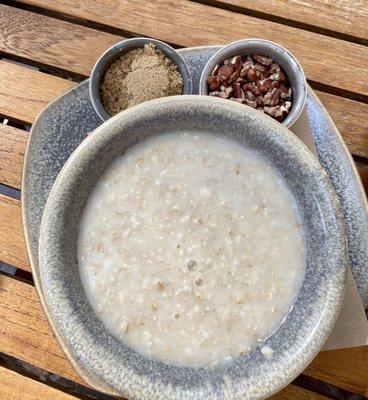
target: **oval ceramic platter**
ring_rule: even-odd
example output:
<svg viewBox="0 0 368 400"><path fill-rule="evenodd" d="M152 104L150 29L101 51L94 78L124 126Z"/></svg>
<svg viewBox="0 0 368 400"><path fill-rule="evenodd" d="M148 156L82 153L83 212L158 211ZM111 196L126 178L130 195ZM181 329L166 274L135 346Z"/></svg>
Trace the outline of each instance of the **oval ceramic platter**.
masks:
<svg viewBox="0 0 368 400"><path fill-rule="evenodd" d="M40 281L38 259L39 234L41 219L47 198L56 177L66 161L74 150L84 139L88 133L96 129L102 122L94 111L89 96L87 80L66 92L51 103L42 111L33 125L27 147L24 165L22 185L22 207L24 231L34 279L42 304L45 305ZM351 157L335 125L313 91L309 88L305 112L313 137L319 160L326 171L334 187L342 205L346 224L350 265L364 305L368 306L368 209L366 197L358 174ZM184 49L179 51L189 65L193 80L193 94L197 94L201 72L208 60L220 47L211 46ZM60 343L81 376L92 385L106 392L114 392L99 382L79 365L77 360L68 351L63 344L62 338L58 337Z"/></svg>

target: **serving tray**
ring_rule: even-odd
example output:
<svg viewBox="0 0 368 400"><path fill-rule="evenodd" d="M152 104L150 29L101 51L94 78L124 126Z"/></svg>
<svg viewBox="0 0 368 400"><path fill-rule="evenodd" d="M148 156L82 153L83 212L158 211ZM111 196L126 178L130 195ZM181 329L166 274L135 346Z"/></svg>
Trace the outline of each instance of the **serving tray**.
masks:
<svg viewBox="0 0 368 400"><path fill-rule="evenodd" d="M58 97L43 110L33 125L27 147L23 173L22 188L23 222L27 246L36 285L40 291L38 268L38 251L39 229L43 211L49 192L58 173L75 148L83 141L87 134L95 129L101 122L90 103L88 89L88 79ZM319 160L326 171L334 187L342 205L346 223L350 265L364 305L368 307L368 207L366 197L358 174L349 152L331 118L311 88L309 88L305 111L314 141ZM193 77L193 93L197 94L201 72L207 61L220 47L216 46L183 49L179 51L188 64Z"/></svg>

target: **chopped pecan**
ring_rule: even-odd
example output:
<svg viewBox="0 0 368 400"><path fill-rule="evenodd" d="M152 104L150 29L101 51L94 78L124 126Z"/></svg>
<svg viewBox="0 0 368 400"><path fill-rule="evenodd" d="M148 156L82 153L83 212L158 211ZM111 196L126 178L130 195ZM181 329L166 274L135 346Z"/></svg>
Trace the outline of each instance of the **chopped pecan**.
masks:
<svg viewBox="0 0 368 400"><path fill-rule="evenodd" d="M220 68L220 65L218 64L217 63L213 70L211 74L213 76L217 76L219 68Z"/></svg>
<svg viewBox="0 0 368 400"><path fill-rule="evenodd" d="M264 106L266 107L263 107L264 112L269 115L273 117L281 117L283 114L283 110L282 112L281 106L276 106L270 107Z"/></svg>
<svg viewBox="0 0 368 400"><path fill-rule="evenodd" d="M217 91L219 89L220 85L220 84L219 80L217 76L209 76L207 79L207 83L210 90L211 91Z"/></svg>
<svg viewBox="0 0 368 400"><path fill-rule="evenodd" d="M244 91L242 89L240 84L238 83L234 85L233 97L242 99L243 102L245 98Z"/></svg>
<svg viewBox="0 0 368 400"><path fill-rule="evenodd" d="M262 76L260 72L256 70L252 67L247 72L247 77L249 81L254 82L260 79Z"/></svg>
<svg viewBox="0 0 368 400"><path fill-rule="evenodd" d="M255 54L251 55L238 55L225 59L221 64L217 64L214 68L211 75L207 79L208 90L210 96L219 97L239 102L245 104L269 115L281 122L289 112L291 107L292 89L288 86L286 78L278 63L275 62L270 58L264 55Z"/></svg>
<svg viewBox="0 0 368 400"><path fill-rule="evenodd" d="M246 91L245 94L245 98L252 101L255 100L255 95L250 91Z"/></svg>
<svg viewBox="0 0 368 400"><path fill-rule="evenodd" d="M265 105L274 106L278 104L279 100L279 90L275 88L273 88L273 89L265 94L263 100Z"/></svg>
<svg viewBox="0 0 368 400"><path fill-rule="evenodd" d="M262 80L257 83L259 91L262 93L266 93L271 90L272 86L272 79L268 78L263 80Z"/></svg>
<svg viewBox="0 0 368 400"><path fill-rule="evenodd" d="M257 54L253 54L252 56L254 60L263 65L268 66L272 64L273 63L273 59L262 55Z"/></svg>
<svg viewBox="0 0 368 400"><path fill-rule="evenodd" d="M257 107L257 103L254 101L250 101L252 100L245 99L245 104L253 108L256 108Z"/></svg>
<svg viewBox="0 0 368 400"><path fill-rule="evenodd" d="M232 67L228 65L223 65L225 66L221 66L218 71L218 76L221 81L224 81L229 79L233 72L233 68Z"/></svg>

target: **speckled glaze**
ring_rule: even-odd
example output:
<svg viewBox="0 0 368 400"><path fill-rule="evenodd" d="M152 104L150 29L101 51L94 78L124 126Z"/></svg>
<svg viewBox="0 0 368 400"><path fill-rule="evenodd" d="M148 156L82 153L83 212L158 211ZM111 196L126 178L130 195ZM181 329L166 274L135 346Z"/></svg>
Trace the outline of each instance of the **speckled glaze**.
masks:
<svg viewBox="0 0 368 400"><path fill-rule="evenodd" d="M199 85L199 94L208 95L208 89L206 80L211 74L215 66L222 63L225 59L239 54L244 55L259 54L267 56L271 58L280 65L287 77L293 92L291 111L282 123L284 125L289 127L296 121L303 109L307 98L307 84L303 69L295 57L286 49L274 42L262 39L250 39L236 41L225 46L218 50L208 61L203 70Z"/></svg>
<svg viewBox="0 0 368 400"><path fill-rule="evenodd" d="M87 80L59 97L43 110L33 125L29 139L24 164L22 184L22 203L23 223L27 247L35 283L47 317L60 344L79 374L91 385L98 389L116 395L114 390L82 366L78 359L71 353L56 329L45 306L43 292L40 280L38 258L39 230L44 207L50 190L59 171L74 150L84 139L87 133L92 131L101 124L101 120L94 111L89 96ZM349 153L340 135L328 114L311 89L308 87L308 95L305 109L320 161L333 185L342 205L346 224L350 265L364 304L368 306L368 218L366 198L358 175ZM193 82L193 93L198 93L199 81L203 68L211 56L220 49L219 45L178 50L191 70Z"/></svg>
<svg viewBox="0 0 368 400"><path fill-rule="evenodd" d="M344 224L339 202L324 170L306 147L288 130L268 117L252 109L220 99L206 97L174 96L149 102L131 108L109 120L94 131L71 156L57 177L46 204L41 226L39 252L41 282L49 314L70 353L74 354L81 364L102 382L128 398L137 399L261 399L267 397L287 384L306 367L320 349L332 328L341 306L345 281L346 253ZM144 357L113 337L98 319L90 306L81 284L76 256L79 219L90 191L105 168L132 145L149 136L179 130L202 130L212 134L225 135L255 150L280 172L295 197L304 229L307 252L306 275L294 306L280 326L247 356L240 357L229 363L221 364L213 369L173 366ZM260 350L264 345L275 350L272 360L266 358Z"/></svg>
<svg viewBox="0 0 368 400"><path fill-rule="evenodd" d="M97 61L92 71L89 82L89 90L91 101L96 112L98 114L102 121L109 119L110 117L104 108L100 96L100 91L101 81L107 68L118 58L124 54L136 48L143 47L144 45L152 43L168 57L169 57L176 66L183 80L183 94L192 94L192 80L190 71L186 63L179 53L174 48L163 42L155 39L142 37L140 38L133 38L124 40L115 44L102 54Z"/></svg>

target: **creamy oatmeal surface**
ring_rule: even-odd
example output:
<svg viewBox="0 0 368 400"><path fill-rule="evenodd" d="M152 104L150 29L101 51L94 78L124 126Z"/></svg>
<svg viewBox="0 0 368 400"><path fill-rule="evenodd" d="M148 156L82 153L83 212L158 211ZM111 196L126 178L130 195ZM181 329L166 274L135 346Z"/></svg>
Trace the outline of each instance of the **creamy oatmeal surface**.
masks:
<svg viewBox="0 0 368 400"><path fill-rule="evenodd" d="M78 254L81 278L90 302L98 316L114 335L144 354L172 363L212 365L247 352L276 328L292 306L304 276L305 250L301 227L292 195L274 169L250 151L227 139L202 133L165 134L148 139L131 148L128 153L115 161L98 181L89 198L82 217L78 247Z"/></svg>

